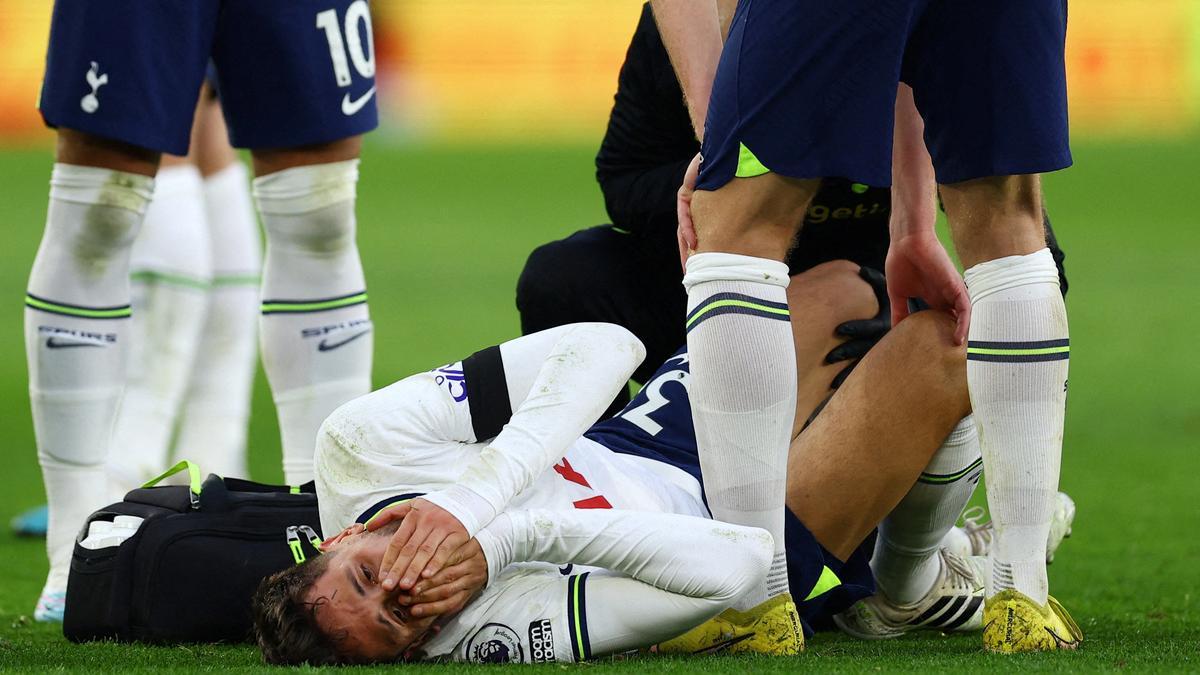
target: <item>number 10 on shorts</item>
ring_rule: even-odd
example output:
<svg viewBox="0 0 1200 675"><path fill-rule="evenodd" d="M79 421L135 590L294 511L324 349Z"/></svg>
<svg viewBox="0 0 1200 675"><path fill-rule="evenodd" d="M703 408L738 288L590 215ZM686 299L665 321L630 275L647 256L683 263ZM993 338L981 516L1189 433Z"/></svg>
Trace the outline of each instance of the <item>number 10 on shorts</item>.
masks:
<svg viewBox="0 0 1200 675"><path fill-rule="evenodd" d="M345 13L344 22L339 21L337 10L331 9L320 12L316 17L316 28L323 30L328 41L335 78L339 87L348 87L352 84L351 62L359 75L364 78L374 77L375 71L375 58L371 17L367 0L356 0L350 4ZM365 33L365 45L363 38Z"/></svg>

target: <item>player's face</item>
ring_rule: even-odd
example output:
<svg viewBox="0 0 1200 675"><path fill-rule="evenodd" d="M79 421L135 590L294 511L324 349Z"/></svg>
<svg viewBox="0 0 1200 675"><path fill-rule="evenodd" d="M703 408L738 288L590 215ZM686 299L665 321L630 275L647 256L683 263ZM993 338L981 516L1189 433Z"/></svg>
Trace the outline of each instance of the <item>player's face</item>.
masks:
<svg viewBox="0 0 1200 675"><path fill-rule="evenodd" d="M316 613L317 622L323 633L336 637L343 636L338 642L339 651L355 661L368 662L395 661L423 638L437 617L412 618L407 608L396 600L395 593L385 592L379 584L378 566L386 550L390 536L377 533L364 533L347 537L330 550L336 551L324 573L313 583L308 600L325 599Z"/></svg>

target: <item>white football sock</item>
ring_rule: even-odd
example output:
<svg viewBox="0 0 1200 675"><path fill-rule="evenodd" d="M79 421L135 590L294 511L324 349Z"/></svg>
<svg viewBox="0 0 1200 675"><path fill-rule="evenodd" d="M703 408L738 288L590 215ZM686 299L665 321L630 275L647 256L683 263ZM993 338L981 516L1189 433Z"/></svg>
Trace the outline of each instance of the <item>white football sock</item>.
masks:
<svg viewBox="0 0 1200 675"><path fill-rule="evenodd" d="M130 326L128 377L124 396L117 419L108 467L114 500L168 468L169 448L182 398L188 384L208 306L210 261L201 176L193 165L163 167L156 177L154 196L132 249L131 266L133 316Z"/></svg>
<svg viewBox="0 0 1200 675"><path fill-rule="evenodd" d="M208 312L184 404L176 442L176 456L197 462L203 471L224 476L247 477L246 446L252 388L258 351L257 339L262 248L260 233L251 197L248 172L242 163L236 162L204 179L204 193L213 278Z"/></svg>
<svg viewBox="0 0 1200 675"><path fill-rule="evenodd" d="M708 506L716 520L766 529L774 537L776 550L771 570L761 591L743 599L735 606L745 610L788 590L784 533L787 459L796 403L796 360L787 304L788 267L778 261L724 253L704 253L689 258L684 283L688 293L687 341L691 368L689 391Z"/></svg>
<svg viewBox="0 0 1200 675"><path fill-rule="evenodd" d="M936 553L973 493L982 471L981 454L974 420L969 415L958 424L931 459L929 464L910 490L880 525L871 566L880 589L890 600L898 604L911 604L924 597L934 587L940 568L940 558Z"/></svg>
<svg viewBox="0 0 1200 675"><path fill-rule="evenodd" d="M373 338L366 301L365 282L355 240L355 195L358 160L289 169L254 180L254 192L267 236L266 257L263 270L261 336L264 367L273 392L282 434L284 475L290 485L311 480L317 429L327 416L342 403L369 392Z"/></svg>
<svg viewBox="0 0 1200 675"><path fill-rule="evenodd" d="M1059 477L1069 355L1067 317L1054 262L1048 248L1029 255L1007 257L983 263L968 269L965 276L973 307L968 349L968 384L975 417L980 428L990 514L995 527L989 595L1012 588L1043 604L1047 601L1048 587L1045 563L1048 532L1052 519Z"/></svg>
<svg viewBox="0 0 1200 675"><path fill-rule="evenodd" d="M102 169L58 164L53 169L46 227L30 276L24 319L32 415L49 508L47 547L50 569L45 591L65 591L74 538L89 513L104 505L107 495L105 463L124 382L129 331L129 252L153 190L153 178Z"/></svg>

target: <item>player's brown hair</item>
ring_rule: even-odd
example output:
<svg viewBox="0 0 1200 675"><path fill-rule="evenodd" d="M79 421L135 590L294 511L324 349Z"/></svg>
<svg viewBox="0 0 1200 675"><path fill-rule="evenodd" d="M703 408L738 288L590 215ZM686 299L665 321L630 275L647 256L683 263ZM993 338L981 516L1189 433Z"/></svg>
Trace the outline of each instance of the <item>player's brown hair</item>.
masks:
<svg viewBox="0 0 1200 675"><path fill-rule="evenodd" d="M265 663L280 665L333 665L347 662L337 651L335 638L322 632L316 620L316 614L324 599L307 599L312 585L328 569L329 559L337 553L331 552L314 557L303 563L274 574L261 582L252 600L252 611L255 637Z"/></svg>

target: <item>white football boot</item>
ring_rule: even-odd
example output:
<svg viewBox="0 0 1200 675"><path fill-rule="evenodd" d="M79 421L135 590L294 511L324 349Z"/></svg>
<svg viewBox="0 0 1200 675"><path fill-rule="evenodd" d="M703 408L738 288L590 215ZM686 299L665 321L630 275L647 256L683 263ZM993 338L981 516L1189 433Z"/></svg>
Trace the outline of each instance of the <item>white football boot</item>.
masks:
<svg viewBox="0 0 1200 675"><path fill-rule="evenodd" d="M942 542L942 547L962 557L988 555L993 536L993 523L989 520L985 522L986 512L980 505L966 509L963 513L963 526L952 529ZM1076 504L1066 493L1058 492L1047 542L1047 564L1051 563L1063 540L1071 536L1073 523L1076 513Z"/></svg>
<svg viewBox="0 0 1200 675"><path fill-rule="evenodd" d="M937 553L941 566L938 577L930 591L917 602L902 605L894 603L881 592L858 602L844 612L833 617L835 624L843 631L855 637L871 640L894 638L915 630L932 629L944 632L980 630L982 623L985 580L988 568L986 557L962 557L941 548Z"/></svg>

